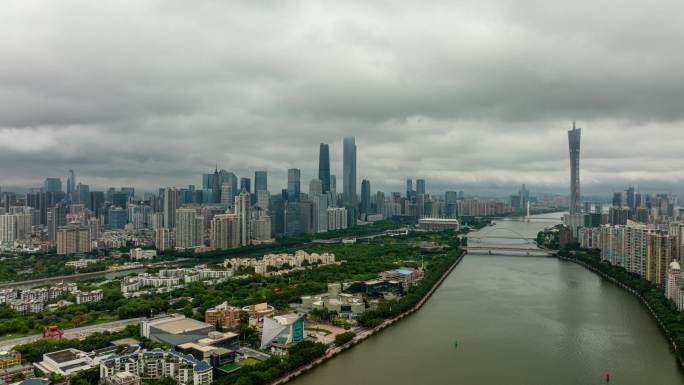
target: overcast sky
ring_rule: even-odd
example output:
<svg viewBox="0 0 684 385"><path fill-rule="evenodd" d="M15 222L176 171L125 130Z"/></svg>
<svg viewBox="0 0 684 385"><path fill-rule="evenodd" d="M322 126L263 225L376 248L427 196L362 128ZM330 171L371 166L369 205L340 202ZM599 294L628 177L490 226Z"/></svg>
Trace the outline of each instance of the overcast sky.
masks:
<svg viewBox="0 0 684 385"><path fill-rule="evenodd" d="M341 190L341 137L355 135L358 147L358 183L368 177L374 190L402 191L406 177L427 179L428 190L506 188L526 182L532 189L566 191L570 179L566 132L574 118L582 129L582 184L587 191L622 189L628 184L676 189L684 179L684 1L533 1L529 0L465 1L145 1L54 1L6 0L0 3L0 186L38 186L46 175L65 177L68 169L75 169L78 180L94 187L132 185L141 190L165 186L201 185L201 173L213 170L214 165L251 178L255 169L268 169L271 192L283 188L287 168L301 168L303 189L317 172L318 142L331 144L332 169Z"/></svg>

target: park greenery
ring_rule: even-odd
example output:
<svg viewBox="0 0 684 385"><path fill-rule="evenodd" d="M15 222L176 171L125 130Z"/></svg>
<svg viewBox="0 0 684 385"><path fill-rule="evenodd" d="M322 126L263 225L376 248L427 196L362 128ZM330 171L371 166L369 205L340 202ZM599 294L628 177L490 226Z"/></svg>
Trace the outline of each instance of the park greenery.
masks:
<svg viewBox="0 0 684 385"><path fill-rule="evenodd" d="M442 232L415 232L395 237L384 236L358 239L356 243L299 243L287 246L279 245L279 252L292 252L302 250L311 253L334 253L339 263L286 272L280 275L248 275L210 286L202 282L196 282L168 293L126 298L122 295L117 281L99 283L92 281L79 283L80 288L90 290L99 286L104 292L104 300L97 303L67 306L56 310L26 316L17 314L5 306L0 306L0 334L27 334L40 332L43 326L56 324L63 328L82 326L95 323L175 311L203 321L205 310L226 301L231 305L240 307L265 301L282 311L290 311L293 304L299 303L301 296L327 292L327 283L340 282L358 282L347 287L346 292L362 292L364 287L360 282L376 278L380 272L404 266L426 268L424 279L394 300L376 299L369 310L357 320L362 326L371 327L412 308L430 289L461 254L459 240L452 231ZM244 367L238 372L216 380L220 385L243 384L264 384L323 355L326 349L325 345L306 341L294 346L285 357L273 357L261 363ZM44 353L69 348L88 351L106 346L114 340L126 337L140 338L138 327L130 326L119 333L96 333L83 340L61 339L44 339L17 347L26 362L39 361ZM238 331L243 345L258 346L259 338L257 331L249 326L245 319ZM333 312L321 311L312 315L317 321L334 323L339 317ZM353 339L354 333L346 332L336 337L335 344L341 345ZM91 374L86 373L71 382L84 385L94 382ZM223 258L236 256L225 252L214 256L213 263L221 262ZM154 343L141 339L147 348L156 348ZM240 256L253 256L252 252L246 253ZM440 247L425 247L426 243ZM245 312L240 318L248 317Z"/></svg>
<svg viewBox="0 0 684 385"><path fill-rule="evenodd" d="M249 365L243 366L241 370L233 374L219 378L214 381L216 385L258 385L267 384L289 372L305 365L324 355L327 349L325 345L321 343L316 343L309 341L303 341L292 347L288 350L288 354L282 357L272 356L267 360L255 365Z"/></svg>
<svg viewBox="0 0 684 385"><path fill-rule="evenodd" d="M353 340L356 335L355 333L351 331L347 331L347 332L342 333L335 336L335 345L340 346L344 345L349 342Z"/></svg>
<svg viewBox="0 0 684 385"><path fill-rule="evenodd" d="M15 346L15 350L19 351L22 355L22 360L27 363L40 361L45 353L71 348L73 348L85 351L89 351L109 346L111 341L129 337L140 339L139 334L139 327L131 325L121 331L112 333L107 331L102 333L95 333L83 339L51 338L42 339L31 343Z"/></svg>
<svg viewBox="0 0 684 385"><path fill-rule="evenodd" d="M643 278L636 274L629 272L622 267L613 265L606 261L600 260L600 250L583 250L567 248L560 251L559 255L564 257L573 258L586 264L612 278L636 292L648 305L661 325L666 336L672 341L676 347L675 355L680 361L684 361L684 312L679 311L675 303L671 300L665 297L663 290L659 288L653 283Z"/></svg>

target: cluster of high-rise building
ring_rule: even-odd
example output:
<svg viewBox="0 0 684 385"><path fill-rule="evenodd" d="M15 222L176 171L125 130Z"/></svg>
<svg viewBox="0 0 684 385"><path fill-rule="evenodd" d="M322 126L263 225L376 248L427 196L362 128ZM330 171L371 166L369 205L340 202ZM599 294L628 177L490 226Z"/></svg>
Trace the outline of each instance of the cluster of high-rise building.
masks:
<svg viewBox="0 0 684 385"><path fill-rule="evenodd" d="M426 179L406 180L406 192L372 193L371 182L365 178L357 185L357 147L354 137L343 138L342 189L338 192L336 175L331 173L330 145L325 143L319 144L318 177L308 182L308 192L303 191L300 168L287 169L287 186L276 194L269 190L268 171L255 170L253 180L215 166L214 172L202 174L201 187L193 185L183 188L171 187L161 188L155 193L146 192L140 196L133 187L110 188L105 191L94 191L86 184L78 181L75 171L69 170L64 191L61 178L46 178L42 187L30 189L25 195L8 192L0 192L0 247L21 250L54 250L63 255L90 253L98 249L118 248L132 243L136 246L154 246L159 250L170 249L195 250L224 249L270 242L276 236L320 233L348 228L359 223L400 216L419 218L453 218L457 216L478 216L504 214L512 211L510 202L493 200L465 199L463 192L449 191L442 195L428 194ZM524 204L529 198L524 187L518 203Z"/></svg>

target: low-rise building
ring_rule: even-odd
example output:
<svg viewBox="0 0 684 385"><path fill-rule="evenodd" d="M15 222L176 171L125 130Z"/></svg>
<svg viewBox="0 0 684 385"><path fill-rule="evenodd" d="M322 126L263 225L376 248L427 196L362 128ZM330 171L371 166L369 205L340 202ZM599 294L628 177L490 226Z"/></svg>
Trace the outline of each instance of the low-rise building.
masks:
<svg viewBox="0 0 684 385"><path fill-rule="evenodd" d="M143 259L151 259L157 256L157 251L153 249L151 250L144 250L140 248L130 249L130 258L134 260Z"/></svg>
<svg viewBox="0 0 684 385"><path fill-rule="evenodd" d="M240 308L231 306L226 302L218 305L205 311L205 322L212 325L220 325L224 329L234 329L238 327L240 322Z"/></svg>
<svg viewBox="0 0 684 385"><path fill-rule="evenodd" d="M13 366L0 369L0 384L9 384L15 382L14 380L19 376L23 377L24 379L28 379L32 378L34 374L34 370L32 365L24 365L18 364Z"/></svg>
<svg viewBox="0 0 684 385"><path fill-rule="evenodd" d="M13 351L0 351L0 369L4 369L18 365L21 363L21 354L17 351L11 350Z"/></svg>
<svg viewBox="0 0 684 385"><path fill-rule="evenodd" d="M121 372L117 372L110 376L106 377L102 381L104 385L142 385L141 377L136 374L125 371Z"/></svg>
<svg viewBox="0 0 684 385"><path fill-rule="evenodd" d="M69 261L65 262L65 267L74 267L72 268L79 269L84 268L92 264L98 263L96 259L86 259L82 258L75 261Z"/></svg>
<svg viewBox="0 0 684 385"><path fill-rule="evenodd" d="M154 341L168 344L172 346L180 345L184 343L191 342L207 337L209 332L215 331L215 326L186 317L182 315L175 314L173 315L163 316L141 321L141 335Z"/></svg>
<svg viewBox="0 0 684 385"><path fill-rule="evenodd" d="M105 360L100 363L100 378L105 381L119 373L125 372L136 375L143 379L157 379L165 377L174 378L179 384L188 385L209 385L213 380L213 373L212 366L205 361L198 360L191 355L175 351L156 349L155 350L117 356Z"/></svg>
<svg viewBox="0 0 684 385"><path fill-rule="evenodd" d="M68 349L47 353L43 355L43 361L34 364L35 367L44 373L56 373L63 376L69 376L80 371L90 369L93 364L92 360L86 352L71 348Z"/></svg>
<svg viewBox="0 0 684 385"><path fill-rule="evenodd" d="M271 317L264 317L263 329L260 347L262 349L270 347L272 352L276 354L281 354L287 351L288 348L304 340L304 315L298 314L288 314L284 315Z"/></svg>
<svg viewBox="0 0 684 385"><path fill-rule="evenodd" d="M419 228L429 231L441 231L448 230L459 231L460 227L460 222L455 218L421 218L418 222Z"/></svg>
<svg viewBox="0 0 684 385"><path fill-rule="evenodd" d="M92 303L101 301L104 297L103 291L99 289L88 292L78 292L76 295L76 300L77 304Z"/></svg>
<svg viewBox="0 0 684 385"><path fill-rule="evenodd" d="M405 267L400 267L402 268L387 271L380 273L380 279L387 281L397 281L402 283L404 290L406 290L417 283L423 276L422 270L418 269L411 268Z"/></svg>

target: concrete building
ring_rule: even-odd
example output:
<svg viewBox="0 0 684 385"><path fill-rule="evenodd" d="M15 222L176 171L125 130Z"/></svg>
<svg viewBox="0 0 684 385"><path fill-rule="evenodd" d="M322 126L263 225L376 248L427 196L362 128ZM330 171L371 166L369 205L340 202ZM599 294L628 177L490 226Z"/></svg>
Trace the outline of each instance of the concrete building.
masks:
<svg viewBox="0 0 684 385"><path fill-rule="evenodd" d="M170 229L174 229L176 226L175 219L176 221L176 211L180 205L179 204L178 190L174 188L167 188L163 190L163 205L164 227Z"/></svg>
<svg viewBox="0 0 684 385"><path fill-rule="evenodd" d="M460 225L458 219L454 218L421 218L418 222L420 228L425 230L432 231L441 231L448 230L459 231Z"/></svg>
<svg viewBox="0 0 684 385"><path fill-rule="evenodd" d="M327 227L330 231L343 229L347 229L347 215L348 217L347 209L342 207L329 207L327 210L328 225Z"/></svg>
<svg viewBox="0 0 684 385"><path fill-rule="evenodd" d="M101 301L104 297L103 291L99 289L88 292L78 292L76 295L76 304L92 303Z"/></svg>
<svg viewBox="0 0 684 385"><path fill-rule="evenodd" d="M412 286L416 284L423 276L422 270L405 267L400 267L402 268L387 271L380 273L380 279L386 281L396 281L401 283L405 291L407 290Z"/></svg>
<svg viewBox="0 0 684 385"><path fill-rule="evenodd" d="M57 234L57 254L62 255L67 255L83 253L88 253L92 251L92 246L91 231L90 227L78 224L70 224L70 225L59 228Z"/></svg>
<svg viewBox="0 0 684 385"><path fill-rule="evenodd" d="M666 289L666 297L674 301L679 311L684 310L684 274L678 261L672 261L669 266Z"/></svg>
<svg viewBox="0 0 684 385"><path fill-rule="evenodd" d="M178 249L193 249L204 244L204 218L197 215L196 209L192 208L180 208L176 210L175 217L176 230L175 247Z"/></svg>
<svg viewBox="0 0 684 385"><path fill-rule="evenodd" d="M255 244L269 243L273 240L271 235L272 225L271 221L271 217L265 214L261 214L258 218L252 219L252 223L250 226L251 232L250 243Z"/></svg>
<svg viewBox="0 0 684 385"><path fill-rule="evenodd" d="M155 230L155 246L157 250L165 250L173 248L175 244L175 234L173 230L165 227L160 227Z"/></svg>
<svg viewBox="0 0 684 385"><path fill-rule="evenodd" d="M241 309L238 307L229 306L227 302L225 302L205 311L205 323L212 325L220 325L225 330L236 329L240 323L240 313Z"/></svg>
<svg viewBox="0 0 684 385"><path fill-rule="evenodd" d="M72 348L43 354L43 361L33 364L36 368L45 373L56 373L63 376L70 376L78 372L92 368L93 361L85 352Z"/></svg>
<svg viewBox="0 0 684 385"><path fill-rule="evenodd" d="M250 235L251 213L251 209L250 194L244 190L235 198L235 212L238 216L240 235L240 246L246 246L250 244Z"/></svg>
<svg viewBox="0 0 684 385"><path fill-rule="evenodd" d="M198 360L191 355L168 350L155 349L151 351L139 352L112 357L104 360L100 364L100 378L105 380L120 373L132 373L143 379L159 379L165 377L170 377L176 380L181 385L210 385L213 380L213 370L211 365L205 361Z"/></svg>
<svg viewBox="0 0 684 385"><path fill-rule="evenodd" d="M141 385L142 381L140 377L136 374L125 371L117 372L110 376L106 377L101 380L104 385Z"/></svg>
<svg viewBox="0 0 684 385"><path fill-rule="evenodd" d="M164 343L174 346L189 342L195 341L206 337L208 333L215 330L215 326L203 322L194 320L181 315L174 314L174 315L163 316L141 321L141 336L151 339L152 341Z"/></svg>
<svg viewBox="0 0 684 385"><path fill-rule="evenodd" d="M240 224L238 215L234 214L222 214L218 215L215 215L211 222L210 243L211 247L215 249L226 249L238 247L240 246Z"/></svg>
<svg viewBox="0 0 684 385"><path fill-rule="evenodd" d="M17 216L12 214L2 214L0 217L0 242L14 242L17 238Z"/></svg>

